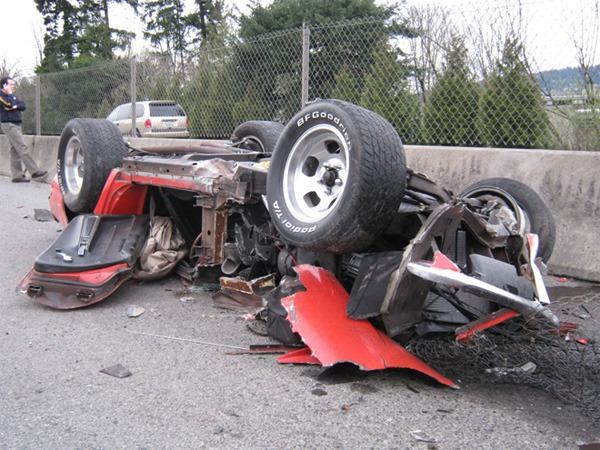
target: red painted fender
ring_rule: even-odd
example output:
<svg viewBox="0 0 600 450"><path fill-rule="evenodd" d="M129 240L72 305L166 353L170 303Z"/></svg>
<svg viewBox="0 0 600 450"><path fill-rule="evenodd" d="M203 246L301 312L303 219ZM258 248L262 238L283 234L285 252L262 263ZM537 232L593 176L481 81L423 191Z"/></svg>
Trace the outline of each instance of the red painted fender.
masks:
<svg viewBox="0 0 600 450"><path fill-rule="evenodd" d="M416 370L432 378L445 385L455 387L455 383L442 375L405 349L381 331L377 329L367 320L358 320L347 317L346 311L349 295L332 273L322 268L309 265L301 265L294 268L306 290L282 299L282 303L288 312L288 319L292 325L293 331L298 333L306 345L310 348L310 352L304 350L283 356L277 360L283 363L287 362L298 363L319 363L326 367L343 362L350 362L367 371L389 368L401 368Z"/></svg>

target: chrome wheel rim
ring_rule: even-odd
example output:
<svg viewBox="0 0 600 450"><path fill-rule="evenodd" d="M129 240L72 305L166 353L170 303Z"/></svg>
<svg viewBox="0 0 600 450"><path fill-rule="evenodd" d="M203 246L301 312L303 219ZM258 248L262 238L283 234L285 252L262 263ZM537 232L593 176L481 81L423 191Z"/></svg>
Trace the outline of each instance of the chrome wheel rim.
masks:
<svg viewBox="0 0 600 450"><path fill-rule="evenodd" d="M64 158L64 173L66 185L69 192L74 195L78 195L82 187L84 174L84 160L83 149L80 141L77 136L73 136L69 140L66 146Z"/></svg>
<svg viewBox="0 0 600 450"><path fill-rule="evenodd" d="M324 124L312 128L305 132L296 142L291 150L284 169L283 183L284 197L288 208L293 217L304 223L315 223L322 220L331 214L336 208L342 195L348 187L349 171L349 147L342 135L334 126Z"/></svg>

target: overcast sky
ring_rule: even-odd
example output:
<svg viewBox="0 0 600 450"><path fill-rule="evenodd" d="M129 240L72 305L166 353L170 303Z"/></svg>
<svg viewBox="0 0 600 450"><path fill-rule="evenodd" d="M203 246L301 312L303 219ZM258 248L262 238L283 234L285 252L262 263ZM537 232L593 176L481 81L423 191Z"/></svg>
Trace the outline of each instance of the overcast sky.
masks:
<svg viewBox="0 0 600 450"><path fill-rule="evenodd" d="M461 17L468 16L480 20L483 11L493 16L493 8L522 5L527 25L527 38L532 41L528 44L542 69L567 67L576 65L573 40L579 34L586 32L593 27L592 20L597 18L597 10L598 0L408 0L408 4L417 4L434 3L453 6ZM8 67L14 66L18 68L22 75L31 75L40 58L38 44L43 38L43 21L35 6L34 0L0 0L0 5L3 15L0 30L0 61L5 61ZM128 6L114 4L111 8L111 26L141 34L141 22L133 16ZM231 0L231 4L246 4L247 0ZM139 39L134 50L143 46ZM593 59L598 64L599 55ZM597 33L594 40L598 40Z"/></svg>
<svg viewBox="0 0 600 450"><path fill-rule="evenodd" d="M38 12L33 0L0 0L0 9L2 12L2 27L0 27L0 61L4 62L7 67L17 66L24 74L31 74L35 66L39 61L38 50L38 46L36 42L36 36L40 41L43 36L43 21L41 16Z"/></svg>
<svg viewBox="0 0 600 450"><path fill-rule="evenodd" d="M35 67L40 63L39 42L43 42L44 29L42 16L37 10L34 0L0 0L0 8L2 12L2 27L0 27L0 61L6 60L8 67L17 67L23 75L32 75ZM110 5L109 18L113 27L136 33L137 39L133 47L134 51L147 47L142 38L143 27L142 22L133 12L129 6L122 4ZM246 9L247 0L227 0L226 4L235 5L242 10ZM195 0L184 0L190 9L193 5ZM260 3L268 4L271 0L259 0Z"/></svg>

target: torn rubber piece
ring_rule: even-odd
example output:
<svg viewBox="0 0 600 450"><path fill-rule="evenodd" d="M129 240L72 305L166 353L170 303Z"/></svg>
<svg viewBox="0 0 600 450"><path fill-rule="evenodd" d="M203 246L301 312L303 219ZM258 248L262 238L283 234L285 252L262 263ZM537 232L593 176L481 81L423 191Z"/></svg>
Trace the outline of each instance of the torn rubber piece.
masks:
<svg viewBox="0 0 600 450"><path fill-rule="evenodd" d="M412 369L429 376L446 386L456 386L453 381L443 376L401 346L375 327L367 320L357 320L349 318L346 313L349 295L335 277L325 269L308 265L295 266L299 278L306 290L282 299L282 303L288 312L288 319L292 325L293 331L298 333L308 348L277 358L280 363L319 363L326 367L345 362L352 363L366 371L390 368Z"/></svg>

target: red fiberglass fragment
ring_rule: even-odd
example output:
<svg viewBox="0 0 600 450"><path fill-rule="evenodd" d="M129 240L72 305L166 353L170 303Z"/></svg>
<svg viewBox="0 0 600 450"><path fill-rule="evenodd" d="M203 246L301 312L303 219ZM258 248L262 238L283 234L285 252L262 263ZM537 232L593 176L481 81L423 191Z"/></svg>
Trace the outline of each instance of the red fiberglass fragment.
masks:
<svg viewBox="0 0 600 450"><path fill-rule="evenodd" d="M422 262L421 263L437 268L442 269L447 269L456 272L460 273L461 271L459 267L451 260L439 251L435 251L434 258L432 263Z"/></svg>
<svg viewBox="0 0 600 450"><path fill-rule="evenodd" d="M298 350L292 351L286 354L279 357L277 362L288 364L310 364L323 365L312 353L310 347L305 347Z"/></svg>
<svg viewBox="0 0 600 450"><path fill-rule="evenodd" d="M413 355L371 324L368 320L357 320L347 317L346 311L349 295L333 275L325 269L308 265L300 265L295 268L301 282L306 289L282 300L282 304L288 312L288 319L291 323L293 331L298 333L306 345L310 348L310 352L295 352L280 358L278 362L307 363L320 363L325 367L344 362L354 363L363 370L377 370L391 368L414 369L433 378L442 384L449 386L455 386L454 382L443 376Z"/></svg>

